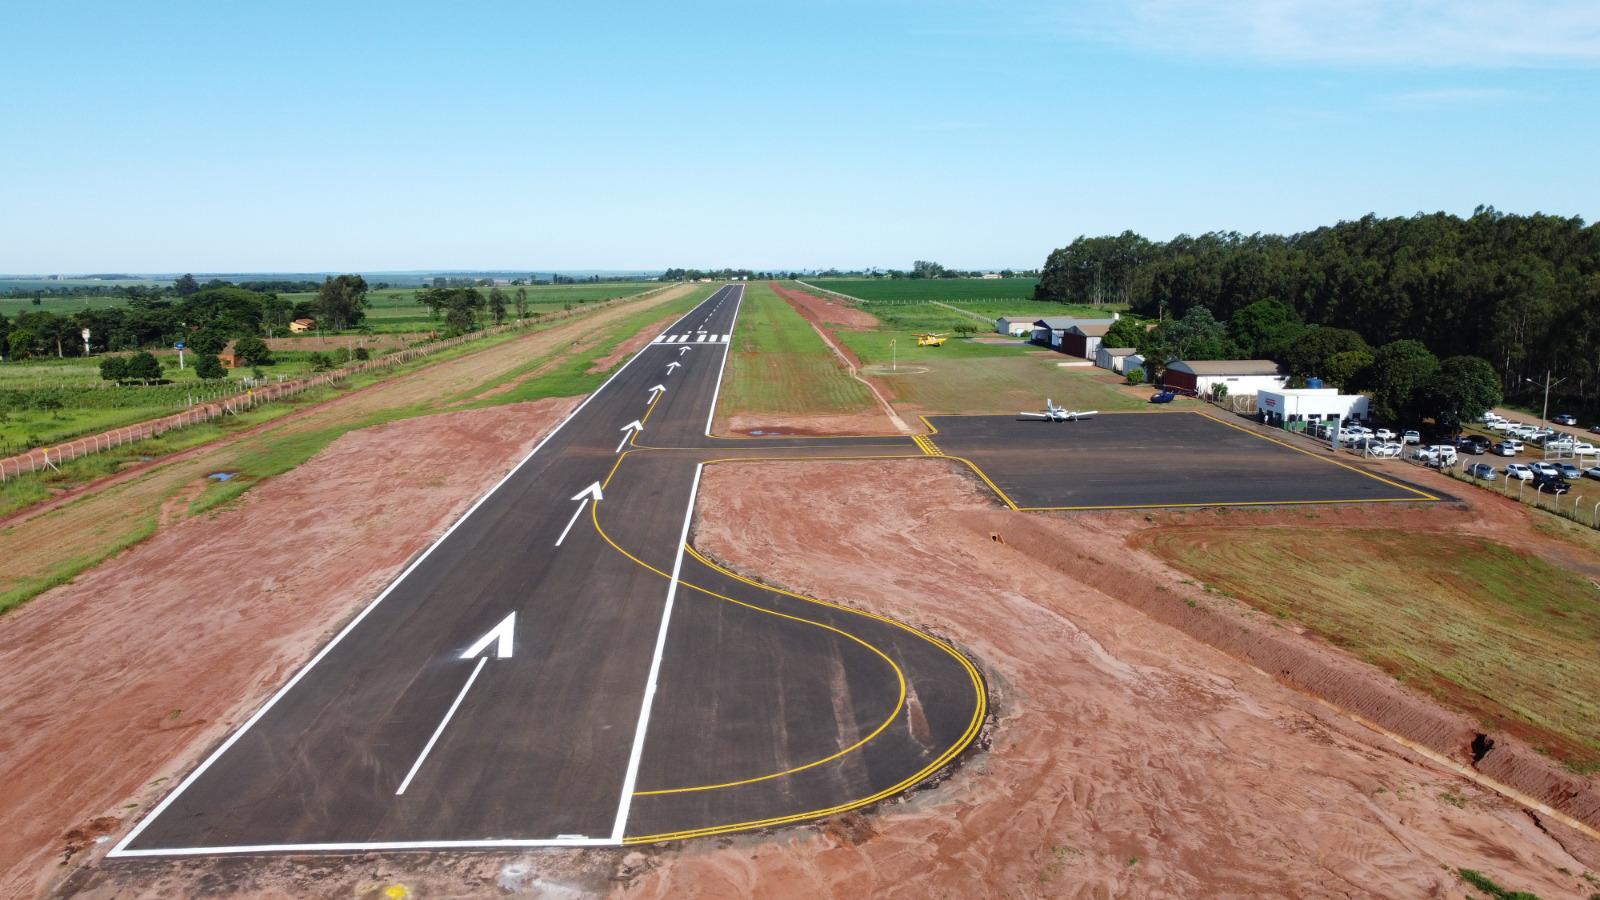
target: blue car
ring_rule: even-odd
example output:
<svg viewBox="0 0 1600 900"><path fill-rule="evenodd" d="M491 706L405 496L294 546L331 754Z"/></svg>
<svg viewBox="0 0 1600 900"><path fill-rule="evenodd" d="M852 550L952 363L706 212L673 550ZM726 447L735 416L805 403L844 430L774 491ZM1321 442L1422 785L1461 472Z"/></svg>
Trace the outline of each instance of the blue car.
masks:
<svg viewBox="0 0 1600 900"><path fill-rule="evenodd" d="M1174 393L1170 391L1160 391L1150 397L1149 403L1171 403L1175 397Z"/></svg>

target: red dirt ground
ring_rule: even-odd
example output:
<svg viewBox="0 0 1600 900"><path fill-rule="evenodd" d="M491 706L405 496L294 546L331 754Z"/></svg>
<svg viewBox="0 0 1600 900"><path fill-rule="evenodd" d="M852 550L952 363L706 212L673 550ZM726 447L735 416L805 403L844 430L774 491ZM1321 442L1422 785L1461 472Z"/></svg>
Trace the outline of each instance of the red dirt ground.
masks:
<svg viewBox="0 0 1600 900"><path fill-rule="evenodd" d="M624 359L632 355L650 344L652 340L674 322L678 321L682 316L674 314L655 321L621 344L613 351L595 362L587 372L593 373L605 371Z"/></svg>
<svg viewBox="0 0 1600 900"><path fill-rule="evenodd" d="M1127 535L1155 523L1199 518L1136 514L1027 517L1006 512L955 467L931 461L717 465L702 480L696 542L733 566L801 591L863 605L958 639L989 675L999 720L989 752L976 755L942 787L885 807L865 824L796 829L769 839L663 849L625 893L634 897L847 896L1466 896L1454 869L1476 868L1510 888L1553 896L1588 896L1595 888L1581 876L1600 862L1600 847L1410 753L1255 669L1146 614L1143 605L1181 597L1181 576L1124 544ZM1428 715L1427 704L1396 690L1392 702ZM1391 512L1350 510L1352 520ZM1306 654L1333 653L1305 640Z"/></svg>
<svg viewBox="0 0 1600 900"><path fill-rule="evenodd" d="M102 836L118 836L169 784L278 688L301 663L578 402L562 399L419 418L352 432L288 476L267 481L220 514L185 519L65 585L0 618L0 755L6 762L0 793L8 824L0 836L0 896L31 896L66 871L67 862Z"/></svg>
<svg viewBox="0 0 1600 900"><path fill-rule="evenodd" d="M799 311L803 317L814 322L839 325L850 328L874 329L880 324L876 317L857 308L840 302L815 295L805 291L785 288L773 281L769 286L777 295ZM854 364L859 365L859 359Z"/></svg>

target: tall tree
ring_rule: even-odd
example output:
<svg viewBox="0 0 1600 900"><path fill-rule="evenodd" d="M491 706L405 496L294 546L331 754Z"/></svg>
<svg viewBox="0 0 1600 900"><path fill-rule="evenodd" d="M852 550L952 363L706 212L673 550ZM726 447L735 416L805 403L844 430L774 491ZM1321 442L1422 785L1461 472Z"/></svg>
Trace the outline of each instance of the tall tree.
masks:
<svg viewBox="0 0 1600 900"><path fill-rule="evenodd" d="M199 284L192 274L185 274L176 279L174 286L174 290L180 298L185 298L197 292L201 289Z"/></svg>
<svg viewBox="0 0 1600 900"><path fill-rule="evenodd" d="M336 331L361 325L365 317L365 308L368 285L360 275L344 274L339 276L327 278L319 289L317 298L314 302L318 317Z"/></svg>
<svg viewBox="0 0 1600 900"><path fill-rule="evenodd" d="M1499 379L1491 364L1482 358L1471 356L1455 356L1445 359L1439 366L1438 371L1419 388L1418 407L1425 415L1431 415L1440 426L1459 432L1462 423L1472 421L1502 402L1502 393Z"/></svg>
<svg viewBox="0 0 1600 900"><path fill-rule="evenodd" d="M1374 360L1371 367L1372 411L1382 421L1412 424L1424 413L1420 406L1422 389L1439 369L1439 361L1420 341L1405 339L1385 344L1374 353Z"/></svg>

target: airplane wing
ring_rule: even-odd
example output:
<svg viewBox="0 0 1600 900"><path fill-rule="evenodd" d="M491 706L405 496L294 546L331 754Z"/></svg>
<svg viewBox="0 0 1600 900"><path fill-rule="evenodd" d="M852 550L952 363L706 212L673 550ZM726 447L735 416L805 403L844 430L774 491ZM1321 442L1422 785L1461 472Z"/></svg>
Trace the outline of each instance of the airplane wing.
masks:
<svg viewBox="0 0 1600 900"><path fill-rule="evenodd" d="M1045 419L1050 418L1050 414L1038 412L1019 412L1018 415L1022 417L1027 417Z"/></svg>
<svg viewBox="0 0 1600 900"><path fill-rule="evenodd" d="M1090 410L1088 411L1072 411L1068 413L1068 417L1075 419L1086 419L1097 415L1098 411L1096 410Z"/></svg>

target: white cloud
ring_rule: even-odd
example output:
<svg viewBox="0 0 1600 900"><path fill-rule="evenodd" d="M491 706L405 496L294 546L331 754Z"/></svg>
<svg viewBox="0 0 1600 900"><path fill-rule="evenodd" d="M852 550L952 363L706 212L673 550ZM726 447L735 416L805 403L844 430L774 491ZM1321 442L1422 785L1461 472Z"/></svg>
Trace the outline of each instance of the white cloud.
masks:
<svg viewBox="0 0 1600 900"><path fill-rule="evenodd" d="M1356 66L1478 67L1589 66L1600 64L1600 2L1593 0L1264 0L1110 0L1086 20L1079 15L1068 27L1155 52L1266 63Z"/></svg>

